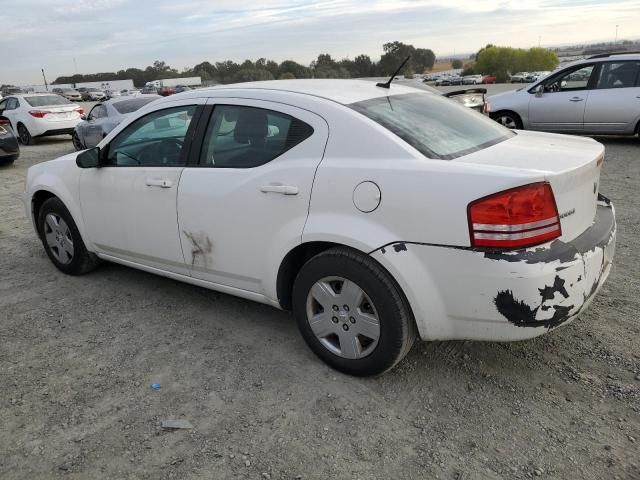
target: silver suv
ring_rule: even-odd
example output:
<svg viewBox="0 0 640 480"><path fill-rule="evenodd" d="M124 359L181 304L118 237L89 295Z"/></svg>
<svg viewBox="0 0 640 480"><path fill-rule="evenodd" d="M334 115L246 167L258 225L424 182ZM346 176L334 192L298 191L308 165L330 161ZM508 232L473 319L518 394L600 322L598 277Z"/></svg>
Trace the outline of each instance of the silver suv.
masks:
<svg viewBox="0 0 640 480"><path fill-rule="evenodd" d="M495 120L509 128L539 130L572 133L597 134L632 135L640 132L640 53L624 53L622 54L600 54L574 62L559 69L544 78L522 88L489 97L485 105L485 111Z"/></svg>

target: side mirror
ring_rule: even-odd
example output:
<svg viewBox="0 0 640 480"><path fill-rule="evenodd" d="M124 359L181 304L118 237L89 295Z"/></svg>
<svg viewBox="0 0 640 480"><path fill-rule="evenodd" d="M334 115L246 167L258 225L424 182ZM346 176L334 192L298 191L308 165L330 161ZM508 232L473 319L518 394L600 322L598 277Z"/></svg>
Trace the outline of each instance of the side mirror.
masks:
<svg viewBox="0 0 640 480"><path fill-rule="evenodd" d="M543 85L539 85L536 87L535 94L537 98L542 97L544 92L544 87Z"/></svg>
<svg viewBox="0 0 640 480"><path fill-rule="evenodd" d="M87 116L84 114L83 113L80 117L81 120L85 121L87 120Z"/></svg>
<svg viewBox="0 0 640 480"><path fill-rule="evenodd" d="M84 151L77 155L76 159L76 163L78 167L83 168L95 168L100 167L100 149L97 147L95 147Z"/></svg>

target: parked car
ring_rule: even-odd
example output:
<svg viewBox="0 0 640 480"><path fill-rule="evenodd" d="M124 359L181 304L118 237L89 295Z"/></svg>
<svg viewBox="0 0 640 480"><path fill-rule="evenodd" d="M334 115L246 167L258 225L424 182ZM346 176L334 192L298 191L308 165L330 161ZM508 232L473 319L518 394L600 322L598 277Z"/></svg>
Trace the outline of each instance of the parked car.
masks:
<svg viewBox="0 0 640 480"><path fill-rule="evenodd" d="M158 95L164 96L168 96L172 95L176 93L176 87L167 86L163 86L157 90Z"/></svg>
<svg viewBox="0 0 640 480"><path fill-rule="evenodd" d="M89 87L85 89L82 95L82 100L87 101L99 101L104 99L105 95L103 91L96 88Z"/></svg>
<svg viewBox="0 0 640 480"><path fill-rule="evenodd" d="M161 97L156 95L141 95L133 97L121 97L94 105L87 116L81 122L77 124L72 135L73 144L76 150L81 150L94 147L116 127L121 122L137 110Z"/></svg>
<svg viewBox="0 0 640 480"><path fill-rule="evenodd" d="M12 95L18 95L23 93L21 89L18 87L8 85L6 86L5 86L0 89L0 93L2 97L6 97Z"/></svg>
<svg viewBox="0 0 640 480"><path fill-rule="evenodd" d="M78 101L82 101L83 97L81 93L74 89L68 88L61 88L63 89L58 89L61 93L55 92L68 100L73 102Z"/></svg>
<svg viewBox="0 0 640 480"><path fill-rule="evenodd" d="M451 85L462 85L463 83L463 79L461 76L457 75L453 75L449 77L449 80Z"/></svg>
<svg viewBox="0 0 640 480"><path fill-rule="evenodd" d="M20 142L26 145L32 145L36 137L67 134L72 134L75 127L80 121L84 110L79 106L70 102L63 97L55 94L39 94L15 95L4 98L0 102L0 116L6 117L9 121Z"/></svg>
<svg viewBox="0 0 640 480"><path fill-rule="evenodd" d="M496 82L496 77L492 75L484 75L482 78L482 84L495 84Z"/></svg>
<svg viewBox="0 0 640 480"><path fill-rule="evenodd" d="M435 82L435 86L450 86L451 84L451 77L449 76L440 76Z"/></svg>
<svg viewBox="0 0 640 480"><path fill-rule="evenodd" d="M462 77L462 84L465 85L472 85L481 84L483 79L482 75L468 75Z"/></svg>
<svg viewBox="0 0 640 480"><path fill-rule="evenodd" d="M537 336L570 321L584 311L610 272L616 234L613 205L597 192L604 147L592 139L513 131L436 94L398 84L385 88L363 80L291 80L240 84L184 93L178 98L159 99L122 122L95 148L34 165L28 170L23 200L48 257L58 269L69 274L87 273L103 259L292 311L309 347L332 367L353 375L376 375L393 367L407 354L417 335L426 340L519 340Z"/></svg>
<svg viewBox="0 0 640 480"><path fill-rule="evenodd" d="M19 156L20 152L19 145L11 127L10 121L5 117L0 116L0 165L5 165L13 163Z"/></svg>
<svg viewBox="0 0 640 480"><path fill-rule="evenodd" d="M158 90L156 87L150 86L146 86L142 88L141 93L142 94L151 94L156 95L158 94Z"/></svg>
<svg viewBox="0 0 640 480"><path fill-rule="evenodd" d="M489 97L484 110L495 120L509 128L587 134L603 134L632 135L640 133L640 54L607 54L593 56L570 64L534 83L523 88Z"/></svg>
<svg viewBox="0 0 640 480"><path fill-rule="evenodd" d="M120 91L114 90L106 90L104 91L105 97L105 99L108 100L121 97L121 95Z"/></svg>
<svg viewBox="0 0 640 480"><path fill-rule="evenodd" d="M479 112L483 111L487 90L483 88L474 88L472 89L467 89L450 92L444 94L445 97L450 98L457 101L466 107L473 109Z"/></svg>
<svg viewBox="0 0 640 480"><path fill-rule="evenodd" d="M511 84L512 83L525 83L526 79L529 74L528 72L518 72L510 77Z"/></svg>
<svg viewBox="0 0 640 480"><path fill-rule="evenodd" d="M142 92L138 89L124 89L120 91L122 97L123 96L134 96L142 94L140 93Z"/></svg>

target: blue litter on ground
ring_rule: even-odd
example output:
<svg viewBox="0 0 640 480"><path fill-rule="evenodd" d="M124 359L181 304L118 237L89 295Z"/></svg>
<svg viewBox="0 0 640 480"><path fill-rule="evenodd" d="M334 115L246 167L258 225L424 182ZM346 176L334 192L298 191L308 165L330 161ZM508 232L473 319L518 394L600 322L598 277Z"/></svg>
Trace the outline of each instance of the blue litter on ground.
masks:
<svg viewBox="0 0 640 480"><path fill-rule="evenodd" d="M155 391L159 390L161 387L161 385L157 383L155 383L151 385L151 388Z"/></svg>

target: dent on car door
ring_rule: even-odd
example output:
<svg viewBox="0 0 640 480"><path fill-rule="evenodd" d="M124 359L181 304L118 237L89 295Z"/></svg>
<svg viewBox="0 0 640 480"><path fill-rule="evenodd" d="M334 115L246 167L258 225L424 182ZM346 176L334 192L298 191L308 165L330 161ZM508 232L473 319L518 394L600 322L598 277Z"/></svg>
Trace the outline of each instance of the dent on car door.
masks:
<svg viewBox="0 0 640 480"><path fill-rule="evenodd" d="M621 61L603 62L595 74L594 89L590 91L585 111L585 130L589 133L633 133L640 118L640 61Z"/></svg>
<svg viewBox="0 0 640 480"><path fill-rule="evenodd" d="M101 155L102 168L84 169L80 181L80 197L85 229L96 251L110 257L160 269L185 274L189 273L184 261L178 233L176 206L178 182L190 150L192 134L200 114L199 99L171 103L134 121L117 134L110 143L102 148Z"/></svg>
<svg viewBox="0 0 640 480"><path fill-rule="evenodd" d="M178 215L184 256L192 268L192 275L203 280L275 298L275 281L279 264L285 254L299 243L307 216L314 174L322 158L328 137L328 126L320 116L291 106L255 100L218 99L205 131L201 133L202 149L197 158L198 165L186 167L181 178L178 196Z"/></svg>
<svg viewBox="0 0 640 480"><path fill-rule="evenodd" d="M567 69L553 76L541 83L542 91L530 91L531 97L529 104L529 120L532 129L563 131L582 131L584 124L584 117L585 107L589 96L594 68L593 64L589 65L583 65Z"/></svg>

